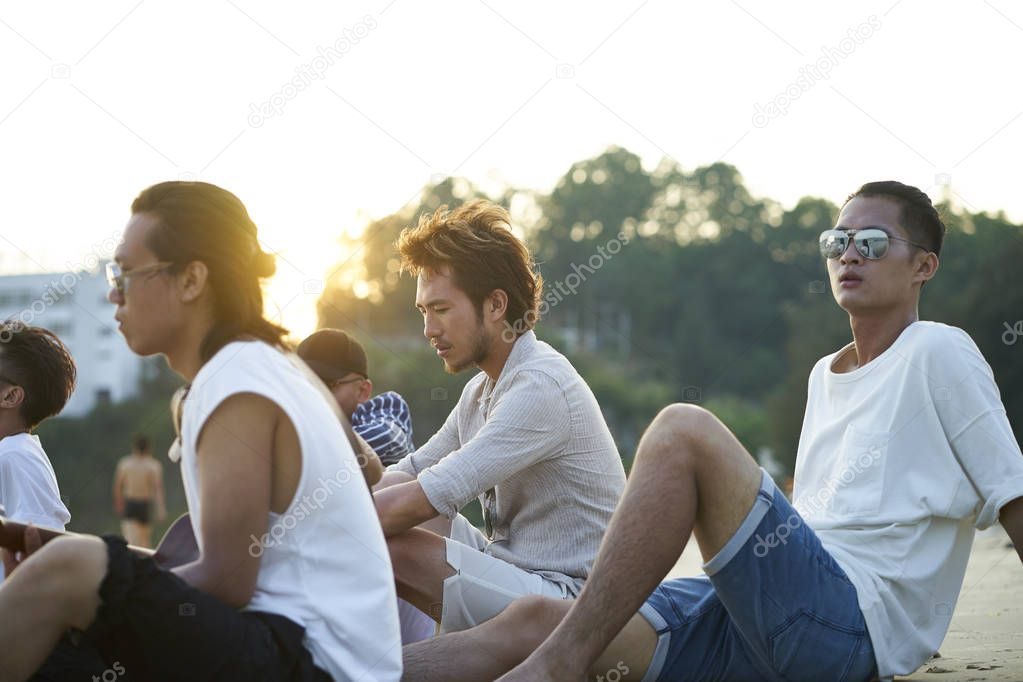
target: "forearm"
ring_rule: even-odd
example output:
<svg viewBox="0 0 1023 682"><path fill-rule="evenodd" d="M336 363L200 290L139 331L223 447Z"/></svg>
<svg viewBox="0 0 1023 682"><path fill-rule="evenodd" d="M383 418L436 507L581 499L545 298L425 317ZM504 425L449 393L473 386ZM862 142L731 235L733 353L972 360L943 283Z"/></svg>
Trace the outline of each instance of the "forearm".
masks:
<svg viewBox="0 0 1023 682"><path fill-rule="evenodd" d="M176 575L195 588L218 599L228 605L235 608L241 608L248 604L253 592L252 588L247 589L239 585L240 581L230 572L218 570L208 562L201 558L194 562L170 569Z"/></svg>
<svg viewBox="0 0 1023 682"><path fill-rule="evenodd" d="M359 459L361 469L367 484L371 489L379 483L384 474L384 468L378 456L371 450L368 455Z"/></svg>
<svg viewBox="0 0 1023 682"><path fill-rule="evenodd" d="M406 473L402 471L394 470L385 470L380 479L373 487L373 492L392 486L417 480L415 476Z"/></svg>
<svg viewBox="0 0 1023 682"><path fill-rule="evenodd" d="M429 502L418 481L409 481L378 490L374 495L378 515L386 538L405 531L436 517L438 513Z"/></svg>

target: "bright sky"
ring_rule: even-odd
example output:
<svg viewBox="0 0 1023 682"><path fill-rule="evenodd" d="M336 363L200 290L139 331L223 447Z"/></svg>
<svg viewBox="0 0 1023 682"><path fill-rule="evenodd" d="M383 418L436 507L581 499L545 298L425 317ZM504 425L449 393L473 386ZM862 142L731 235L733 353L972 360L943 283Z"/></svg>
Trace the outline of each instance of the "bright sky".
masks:
<svg viewBox="0 0 1023 682"><path fill-rule="evenodd" d="M1023 7L1005 0L963 2L912 0L848 3L758 1L682 3L667 0L616 3L381 0L339 3L130 0L102 3L60 2L0 3L0 273L65 269L95 254L108 255L138 190L164 179L199 179L223 185L245 201L267 247L279 253L279 272L270 287L275 307L299 337L314 329L318 283L342 256L337 236L400 208L427 182L447 174L462 175L488 189L507 185L548 190L570 164L617 144L638 152L651 169L666 154L689 170L721 159L739 168L752 192L791 204L805 194L839 200L865 180L895 178L923 187L936 198L946 189L969 210L1003 210L1023 221L1023 192L1019 191L1023 119Z"/></svg>

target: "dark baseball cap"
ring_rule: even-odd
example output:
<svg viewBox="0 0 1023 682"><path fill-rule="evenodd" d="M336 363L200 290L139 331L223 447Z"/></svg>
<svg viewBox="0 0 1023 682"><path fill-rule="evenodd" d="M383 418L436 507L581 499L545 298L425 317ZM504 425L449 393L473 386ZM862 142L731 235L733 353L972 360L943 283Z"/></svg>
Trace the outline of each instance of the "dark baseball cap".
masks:
<svg viewBox="0 0 1023 682"><path fill-rule="evenodd" d="M325 383L329 384L351 373L356 373L368 379L366 354L362 345L344 331L333 329L323 329L312 334L299 345L296 352Z"/></svg>

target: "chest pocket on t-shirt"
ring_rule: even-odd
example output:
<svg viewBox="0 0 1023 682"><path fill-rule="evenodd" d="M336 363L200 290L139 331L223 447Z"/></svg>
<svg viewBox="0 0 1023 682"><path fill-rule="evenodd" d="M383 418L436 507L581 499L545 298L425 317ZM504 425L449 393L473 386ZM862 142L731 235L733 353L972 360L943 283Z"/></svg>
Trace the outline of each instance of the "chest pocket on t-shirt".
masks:
<svg viewBox="0 0 1023 682"><path fill-rule="evenodd" d="M832 511L837 514L867 514L879 511L884 491L884 474L890 432L865 432L850 424L846 427L841 444L840 454L826 484L834 490Z"/></svg>

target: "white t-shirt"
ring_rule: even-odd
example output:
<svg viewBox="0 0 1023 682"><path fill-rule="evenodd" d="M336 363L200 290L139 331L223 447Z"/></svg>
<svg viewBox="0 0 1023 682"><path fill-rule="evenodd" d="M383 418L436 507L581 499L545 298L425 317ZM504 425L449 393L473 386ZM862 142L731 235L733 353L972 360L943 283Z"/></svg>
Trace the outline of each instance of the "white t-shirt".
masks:
<svg viewBox="0 0 1023 682"><path fill-rule="evenodd" d="M201 509L196 454L197 439L207 419L226 398L239 393L260 394L278 405L293 423L302 449L302 472L295 495L284 514L269 513L268 534L252 540L249 552L259 553L260 564L255 591L246 609L280 614L306 628L304 643L316 664L337 680L399 680L401 673L401 649L393 572L382 530L368 489L325 387L295 355L287 355L260 341L229 343L201 368L185 401L182 424L182 476L192 524L201 547Z"/></svg>
<svg viewBox="0 0 1023 682"><path fill-rule="evenodd" d="M0 439L0 503L6 508L6 517L15 521L63 530L70 519L70 515L61 498L54 470L36 435L21 433Z"/></svg>
<svg viewBox="0 0 1023 682"><path fill-rule="evenodd" d="M70 515L61 498L54 470L42 447L38 436L22 433L0 438L0 503L5 507L5 517L14 521L63 530L70 519ZM0 564L0 580L4 579L4 569Z"/></svg>
<svg viewBox="0 0 1023 682"><path fill-rule="evenodd" d="M947 630L961 588L976 526L980 530L996 522L1000 508L1023 494L1023 454L1013 435L991 369L970 337L961 329L923 320L907 327L889 349L872 361L852 371L838 374L831 370L833 360L852 346L819 360L810 375L806 411L796 460L794 490L795 506L854 584L870 635L881 678L911 673L937 650Z"/></svg>

